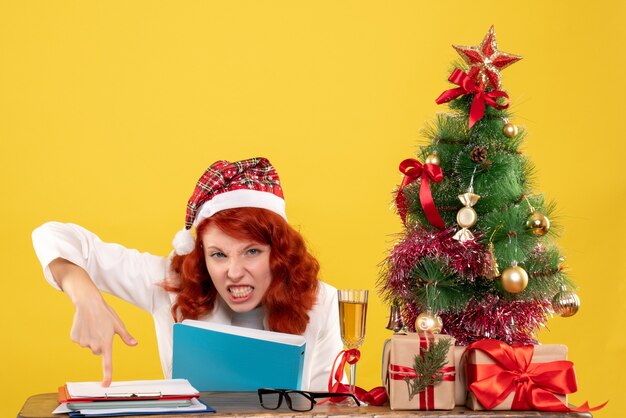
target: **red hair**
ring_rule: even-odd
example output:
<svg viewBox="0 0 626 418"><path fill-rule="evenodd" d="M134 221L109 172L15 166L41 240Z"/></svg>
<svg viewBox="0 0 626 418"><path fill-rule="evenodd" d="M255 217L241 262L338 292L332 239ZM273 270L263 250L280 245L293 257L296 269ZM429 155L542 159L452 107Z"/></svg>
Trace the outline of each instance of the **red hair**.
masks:
<svg viewBox="0 0 626 418"><path fill-rule="evenodd" d="M172 314L175 320L196 319L213 311L217 293L207 269L201 238L206 230L211 226L217 227L228 235L240 240L246 240L270 246L270 266L272 281L262 301L267 317L269 329L273 331L295 334L303 334L309 321L308 312L315 303L318 286L319 263L307 250L303 237L279 215L269 210L245 207L221 211L201 222L198 226L194 250L189 255L175 255L172 261L172 271L180 277L178 283L165 282L164 288L177 294L177 298L172 307Z"/></svg>

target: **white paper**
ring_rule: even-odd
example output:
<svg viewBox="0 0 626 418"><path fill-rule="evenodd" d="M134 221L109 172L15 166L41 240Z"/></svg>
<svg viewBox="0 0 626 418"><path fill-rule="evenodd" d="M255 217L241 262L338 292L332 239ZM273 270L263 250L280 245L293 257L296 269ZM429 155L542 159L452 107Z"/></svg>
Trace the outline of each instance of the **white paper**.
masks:
<svg viewBox="0 0 626 418"><path fill-rule="evenodd" d="M181 412L195 412L206 411L207 407L195 398L190 399L193 405L181 407L161 407L139 408L127 408L83 410L75 411L85 415L101 415L132 412L139 413L151 413L170 412L174 411ZM67 405L63 403L58 406L52 413L55 414L59 414L72 412L67 406Z"/></svg>
<svg viewBox="0 0 626 418"><path fill-rule="evenodd" d="M306 342L306 338L301 335L282 333L264 330L241 327L234 326L187 319L182 321L182 324L204 329L251 338L259 340L272 341L294 346L303 346Z"/></svg>
<svg viewBox="0 0 626 418"><path fill-rule="evenodd" d="M187 379L168 379L166 380L152 380L122 381L112 382L110 387L102 387L101 382L69 382L66 384L70 398L96 398L119 395L120 394L135 394L139 396L142 394L158 394L161 396L192 396L200 393L189 383Z"/></svg>

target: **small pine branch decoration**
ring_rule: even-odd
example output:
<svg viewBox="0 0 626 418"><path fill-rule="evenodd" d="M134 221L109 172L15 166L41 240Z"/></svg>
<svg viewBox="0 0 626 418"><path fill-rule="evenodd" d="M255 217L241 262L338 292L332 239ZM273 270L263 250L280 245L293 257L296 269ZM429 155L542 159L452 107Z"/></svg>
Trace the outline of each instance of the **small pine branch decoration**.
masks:
<svg viewBox="0 0 626 418"><path fill-rule="evenodd" d="M412 400L414 396L424 391L427 387L436 385L442 381L443 377L441 370L446 365L447 356L451 343L447 340L443 339L437 341L427 349L420 348L420 354L415 355L414 366L416 377L412 378L406 377L405 381L407 385L409 396L409 400Z"/></svg>

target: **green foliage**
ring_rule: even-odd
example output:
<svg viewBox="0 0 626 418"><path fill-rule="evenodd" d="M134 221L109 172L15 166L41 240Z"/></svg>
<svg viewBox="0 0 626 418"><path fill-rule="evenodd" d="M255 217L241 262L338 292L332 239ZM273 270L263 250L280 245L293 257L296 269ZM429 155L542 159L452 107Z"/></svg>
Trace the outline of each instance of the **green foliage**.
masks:
<svg viewBox="0 0 626 418"><path fill-rule="evenodd" d="M443 374L440 370L447 364L447 355L451 345L450 341L446 339L440 339L432 344L427 350L420 347L420 354L416 355L414 359L415 378L404 378L406 382L410 401L416 395L424 391L427 387L436 385L443 380Z"/></svg>
<svg viewBox="0 0 626 418"><path fill-rule="evenodd" d="M462 177L465 184L469 185L473 173L474 175L474 189L481 197L475 208L482 213L487 213L499 210L522 195L524 191L524 183L520 180L524 177L525 159L521 155L505 152L496 153L490 149L487 150L487 157L490 162L489 168L485 168L471 160L470 155L472 149L467 149L467 153L462 153L458 159L456 172Z"/></svg>
<svg viewBox="0 0 626 418"><path fill-rule="evenodd" d="M469 140L469 135L467 127L467 120L460 115L455 115L440 113L436 117L435 121L426 124L422 131L423 136L437 143L444 144L452 144L467 143ZM425 146L420 157L423 158L435 149L433 147Z"/></svg>
<svg viewBox="0 0 626 418"><path fill-rule="evenodd" d="M573 288L573 284L567 279L562 267L563 259L558 250L555 246L551 246L532 253L524 263L524 267L529 275L532 279L521 297L529 299L540 299L550 297L556 293L564 286L567 288Z"/></svg>
<svg viewBox="0 0 626 418"><path fill-rule="evenodd" d="M519 263L527 258L529 254L533 251L536 245L537 238L529 232L526 227L526 221L529 215L528 206L524 203L517 203L503 208L501 212L495 211L491 212L480 217L477 226L486 232L490 233L490 236L485 236L485 239L493 241L496 258L501 266L509 266L515 261Z"/></svg>
<svg viewBox="0 0 626 418"><path fill-rule="evenodd" d="M437 258L428 258L426 257L421 259L419 263L415 265L411 272L411 277L412 281L411 290L415 302L420 306L427 307L437 312L452 308L461 308L466 305L471 295L469 285L458 278L454 274L448 267L445 261Z"/></svg>

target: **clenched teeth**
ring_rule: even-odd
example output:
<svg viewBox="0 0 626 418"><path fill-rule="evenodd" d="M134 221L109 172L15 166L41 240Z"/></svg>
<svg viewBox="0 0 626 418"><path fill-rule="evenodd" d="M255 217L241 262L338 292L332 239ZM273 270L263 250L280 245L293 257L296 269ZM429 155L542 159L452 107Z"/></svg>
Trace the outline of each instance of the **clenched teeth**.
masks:
<svg viewBox="0 0 626 418"><path fill-rule="evenodd" d="M253 288L252 286L232 286L228 288L229 293L231 293L234 297L239 298L240 298L244 297L248 295L252 292Z"/></svg>

